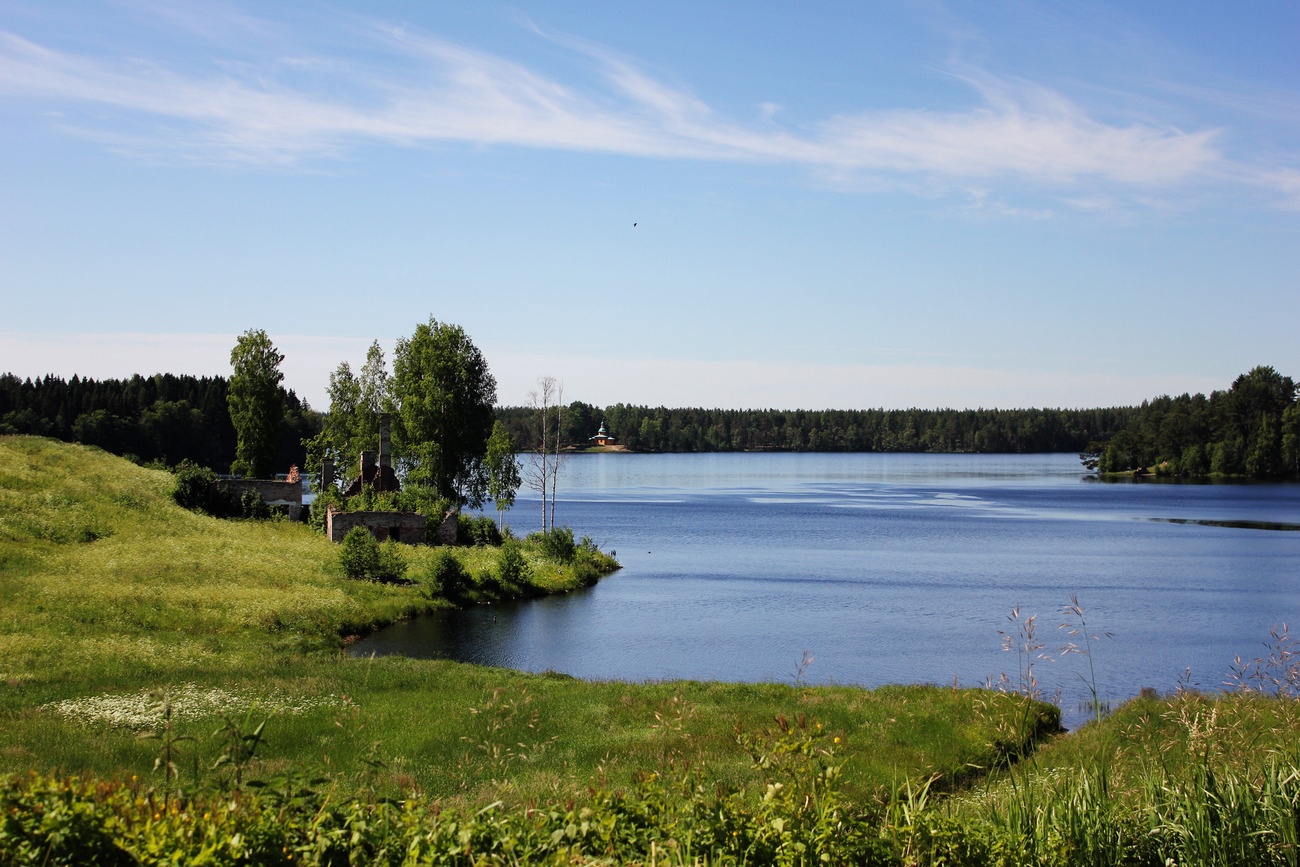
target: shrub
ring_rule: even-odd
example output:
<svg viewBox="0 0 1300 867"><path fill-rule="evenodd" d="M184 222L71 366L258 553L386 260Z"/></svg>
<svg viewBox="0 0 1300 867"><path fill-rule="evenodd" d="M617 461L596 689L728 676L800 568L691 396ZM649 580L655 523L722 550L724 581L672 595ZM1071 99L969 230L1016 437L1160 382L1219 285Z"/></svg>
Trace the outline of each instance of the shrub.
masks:
<svg viewBox="0 0 1300 867"><path fill-rule="evenodd" d="M269 519L271 515L271 510L264 500L260 493L254 490L245 490L240 497L240 516L247 519L262 520Z"/></svg>
<svg viewBox="0 0 1300 867"><path fill-rule="evenodd" d="M570 566L574 581L581 587L591 587L599 580L601 573L598 567L589 559L585 557L579 557Z"/></svg>
<svg viewBox="0 0 1300 867"><path fill-rule="evenodd" d="M367 579L378 571L380 560L380 546L371 533L363 527L354 527L345 536L340 546L340 562L347 577L354 579Z"/></svg>
<svg viewBox="0 0 1300 867"><path fill-rule="evenodd" d="M215 517L226 518L244 516L244 511L240 500L217 484L217 478L211 469L191 464L182 464L175 470L177 484L173 496L177 503L183 507L194 511L201 511Z"/></svg>
<svg viewBox="0 0 1300 867"><path fill-rule="evenodd" d="M544 533L536 533L529 536L530 541L534 541L545 557L556 562L564 564L572 562L578 550L574 540L573 531L566 527L556 527Z"/></svg>
<svg viewBox="0 0 1300 867"><path fill-rule="evenodd" d="M461 562L451 551L444 548L438 550L427 564L420 580L432 596L440 596L450 599L458 599L464 596L471 583L470 575Z"/></svg>
<svg viewBox="0 0 1300 867"><path fill-rule="evenodd" d="M476 588L480 601L491 601L505 596L506 589L497 575L493 573L491 569L482 569L475 580Z"/></svg>
<svg viewBox="0 0 1300 867"><path fill-rule="evenodd" d="M190 464L183 464L176 469L176 487L172 495L178 504L187 509L206 511L210 492L215 485L216 476L210 469Z"/></svg>
<svg viewBox="0 0 1300 867"><path fill-rule="evenodd" d="M612 555L601 552L590 536L584 535L577 547L570 564L573 576L580 586L593 586L601 577L619 567Z"/></svg>
<svg viewBox="0 0 1300 867"><path fill-rule="evenodd" d="M437 526L451 509L451 501L446 498L437 496L436 491L427 487L415 485L405 488L395 495L395 506L398 511L417 512L424 515L431 526Z"/></svg>
<svg viewBox="0 0 1300 867"><path fill-rule="evenodd" d="M341 511L343 503L343 497L335 486L317 493L310 505L308 515L308 525L312 530L323 534L325 531L328 508L331 504Z"/></svg>
<svg viewBox="0 0 1300 867"><path fill-rule="evenodd" d="M389 583L403 582L407 568L407 563L398 543L390 539L380 544L369 531L362 527L355 527L345 535L340 547L340 562L347 577Z"/></svg>
<svg viewBox="0 0 1300 867"><path fill-rule="evenodd" d="M463 545L490 546L499 546L502 542L502 536L494 520L487 515L473 516L459 515L457 522L457 543Z"/></svg>
<svg viewBox="0 0 1300 867"><path fill-rule="evenodd" d="M503 586L520 586L531 582L531 570L524 556L520 543L513 539L502 544L497 561L497 579Z"/></svg>
<svg viewBox="0 0 1300 867"><path fill-rule="evenodd" d="M396 583L404 581L407 568L407 564L399 544L390 538L378 546L378 558L376 568L370 577L374 580L386 583Z"/></svg>

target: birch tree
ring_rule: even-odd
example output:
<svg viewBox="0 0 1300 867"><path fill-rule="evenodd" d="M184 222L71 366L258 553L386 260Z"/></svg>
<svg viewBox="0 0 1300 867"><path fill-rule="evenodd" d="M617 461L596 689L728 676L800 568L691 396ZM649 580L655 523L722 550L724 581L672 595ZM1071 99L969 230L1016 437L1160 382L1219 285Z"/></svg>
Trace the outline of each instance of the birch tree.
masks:
<svg viewBox="0 0 1300 867"><path fill-rule="evenodd" d="M529 488L540 493L544 532L555 527L555 505L558 480L564 457L562 453L563 405L563 385L552 376L546 375L538 379L538 388L529 394L530 404L537 412L540 430L537 444L533 450L525 476L525 482Z"/></svg>
<svg viewBox="0 0 1300 867"><path fill-rule="evenodd" d="M372 342L358 380L358 421L357 426L359 438L369 448L376 448L379 432L379 418L381 413L392 411L390 376L383 351L377 340Z"/></svg>
<svg viewBox="0 0 1300 867"><path fill-rule="evenodd" d="M520 469L517 461L515 444L508 431L500 421L496 421L487 443L485 462L488 478L488 495L493 501L499 513L499 525L504 531L504 513L514 505L517 490L521 483Z"/></svg>

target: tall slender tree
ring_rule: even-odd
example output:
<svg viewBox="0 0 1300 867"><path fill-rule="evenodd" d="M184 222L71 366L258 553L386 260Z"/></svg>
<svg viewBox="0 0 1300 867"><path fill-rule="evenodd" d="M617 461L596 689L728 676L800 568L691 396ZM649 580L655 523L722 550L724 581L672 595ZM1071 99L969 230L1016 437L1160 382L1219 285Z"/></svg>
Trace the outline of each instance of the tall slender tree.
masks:
<svg viewBox="0 0 1300 867"><path fill-rule="evenodd" d="M241 335L231 353L232 375L229 380L227 400L230 417L236 432L236 459L232 465L232 473L258 477L268 476L272 469L271 462L285 414L284 394L280 386L283 376L279 366L284 359L264 331L250 329Z"/></svg>
<svg viewBox="0 0 1300 867"><path fill-rule="evenodd" d="M504 530L504 513L514 505L516 493L522 482L519 466L516 455L516 446L506 427L499 420L494 422L492 432L488 440L485 458L485 462L488 479L488 495L494 503L499 514L499 525Z"/></svg>
<svg viewBox="0 0 1300 867"><path fill-rule="evenodd" d="M381 413L392 411L392 401L390 393L391 376L388 371L384 353L378 341L373 341L358 379L359 393L359 404L357 408L356 429L366 448L377 448L379 419Z"/></svg>
<svg viewBox="0 0 1300 867"><path fill-rule="evenodd" d="M559 473L562 467L563 386L554 376L544 375L537 380L538 388L529 394L530 403L536 412L539 426L536 436L536 445L532 450L525 481L530 489L538 491L541 495L543 531L548 531L554 527L555 504Z"/></svg>
<svg viewBox="0 0 1300 867"><path fill-rule="evenodd" d="M361 398L359 385L348 362L344 360L330 375L326 393L329 401L329 407L323 418L320 433L304 442L308 456L308 469L313 472L320 472L322 459L329 458L341 470L357 457L359 438L357 420Z"/></svg>

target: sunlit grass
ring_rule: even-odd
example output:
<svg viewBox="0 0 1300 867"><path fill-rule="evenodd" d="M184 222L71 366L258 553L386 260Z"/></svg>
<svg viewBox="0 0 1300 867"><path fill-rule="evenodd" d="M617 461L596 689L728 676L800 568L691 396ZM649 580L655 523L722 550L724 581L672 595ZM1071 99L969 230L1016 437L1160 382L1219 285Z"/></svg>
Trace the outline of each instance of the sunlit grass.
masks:
<svg viewBox="0 0 1300 867"><path fill-rule="evenodd" d="M143 469L97 450L13 436L0 449L0 556L5 576L0 623L0 644L9 650L0 662L3 678L24 682L73 674L98 652L106 664L115 659L180 670L199 660L291 631L304 639L338 645L339 627L388 621L429 607L418 588L382 588L343 580L337 573L334 546L297 523L221 521L182 509L171 500L172 479L168 473Z"/></svg>
<svg viewBox="0 0 1300 867"><path fill-rule="evenodd" d="M1016 766L1005 768L976 787L930 810L923 825L956 829L967 850L1019 852L1019 864L1194 864L1239 865L1294 864L1300 856L1300 720L1293 698L1255 694L1200 695L1180 694L1163 699L1148 696L1129 702L1108 717L1058 739ZM941 847L932 851L936 863L949 855Z"/></svg>
<svg viewBox="0 0 1300 867"><path fill-rule="evenodd" d="M849 688L691 683L591 683L554 675L530 675L445 662L350 658L340 652L345 637L442 604L419 585L388 585L346 580L338 564L337 547L298 523L220 521L175 506L170 474L138 467L94 449L25 437L0 438L0 554L6 564L0 599L0 677L8 687L0 698L0 769L56 767L111 776L149 773L156 745L140 741L124 719L145 720L164 694L175 698L173 725L197 763L212 762L214 719L249 714L269 720L261 762L316 765L350 773L372 760L385 769L373 778L391 791L415 790L471 804L484 799L518 801L583 791L598 777L626 786L648 768L707 768L718 780L741 784L755 773L736 733L769 730L777 717L804 714L838 739L849 791L868 799L904 775L923 770L953 782L996 760L1014 720L1024 718L1024 700L977 691L908 687L871 692ZM534 584L550 592L574 587L563 567L524 547ZM499 548L460 548L455 552L475 579L497 568ZM435 549L403 547L411 575L419 576ZM198 702L199 696L230 696L229 702ZM187 705L209 708L196 716L183 711Z"/></svg>
<svg viewBox="0 0 1300 867"><path fill-rule="evenodd" d="M528 674L435 660L349 657L341 651L347 636L445 604L419 585L386 585L345 579L333 544L293 523L220 521L180 509L171 501L171 477L86 448L24 437L0 438L0 771L51 771L52 780L5 781L18 819L79 797L83 818L112 792L118 832L149 833L150 822L190 822L178 800L167 810L130 812L185 790L207 798L232 786L229 747L256 732L258 751L239 772L276 781L307 773L329 779L328 799L353 817L385 816L386 795L406 799L409 823L366 827L413 846L446 809L481 828L483 846L535 831L538 851L571 833L582 810L632 837L657 827L664 846L627 849L645 863L761 863L786 846L815 845L825 852L887 851L890 864L1295 864L1300 852L1300 669L1288 632L1276 633L1267 662L1241 666L1246 693L1141 697L1065 736L1052 738L1057 710L1015 694L930 686L895 686L873 690L781 684L587 682L556 674ZM232 846L239 816L280 826L280 814L248 797L222 819L221 846ZM536 585L554 591L572 588L564 567L524 549ZM474 547L454 552L475 579L496 569L500 550ZM309 802L292 833L314 834L326 805ZM419 576L436 551L403 547L412 574ZM120 781L81 789L68 774Z"/></svg>

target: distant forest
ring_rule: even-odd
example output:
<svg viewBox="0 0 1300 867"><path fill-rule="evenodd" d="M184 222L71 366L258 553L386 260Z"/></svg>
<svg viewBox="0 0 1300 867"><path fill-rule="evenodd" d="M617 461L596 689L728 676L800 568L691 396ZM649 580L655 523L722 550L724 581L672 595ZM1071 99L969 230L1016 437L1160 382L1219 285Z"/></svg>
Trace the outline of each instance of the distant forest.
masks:
<svg viewBox="0 0 1300 867"><path fill-rule="evenodd" d="M654 408L617 404L603 409L579 402L567 406L563 426L566 443L586 445L602 424L618 443L632 450L668 452L765 451L1003 453L1079 452L1084 466L1102 473L1197 477L1300 478L1300 405L1294 380L1262 365L1237 378L1229 389L1205 395L1160 396L1136 406L1095 409L855 410L793 411ZM498 414L522 449L535 448L536 410L528 407L499 408Z"/></svg>
<svg viewBox="0 0 1300 867"><path fill-rule="evenodd" d="M774 451L1001 453L1078 452L1087 467L1100 472L1195 476L1217 475L1259 478L1300 478L1300 408L1295 381L1268 367L1258 367L1236 379L1230 388L1207 395L1160 396L1135 407L1076 409L737 410L638 406L619 403L604 408L576 401L563 408L563 442L578 447L587 445L602 423L619 444L631 450L650 452ZM171 465L187 460L224 473L233 461L235 437L227 405L227 382L224 378L159 375L122 380L58 379L23 380L7 373L0 376L0 433L30 433L90 444L143 462L158 461ZM304 440L321 431L321 415L287 390L287 414L274 461L275 467L305 466ZM496 410L521 452L537 447L538 409L505 406Z"/></svg>
<svg viewBox="0 0 1300 867"><path fill-rule="evenodd" d="M576 401L565 409L564 436L566 442L585 446L603 422L617 443L635 451L676 452L757 451L1024 453L1083 451L1091 442L1108 439L1123 429L1140 411L1135 408L1082 409L954 410L741 410L651 407L616 404L603 409ZM537 427L536 410L526 407L507 407L497 413L521 448L532 448Z"/></svg>
<svg viewBox="0 0 1300 867"><path fill-rule="evenodd" d="M137 376L124 380L63 379L55 377L22 380L11 374L0 374L0 434L33 434L92 445L143 463L156 461L171 466L187 461L224 473L235 458L235 434L227 403L227 380L222 377L200 377L159 374L149 377ZM302 441L320 431L320 416L290 390L285 393L286 415L272 465L286 473L292 463L302 467L306 456Z"/></svg>
<svg viewBox="0 0 1300 867"><path fill-rule="evenodd" d="M1300 403L1297 399L1297 384L1271 367L1260 366L1238 377L1228 390L1205 395L1164 396L1145 402L1127 424L1113 436L1091 444L1082 458L1089 467L1104 473L1142 472L1166 476L1243 476L1256 479L1300 478Z"/></svg>

